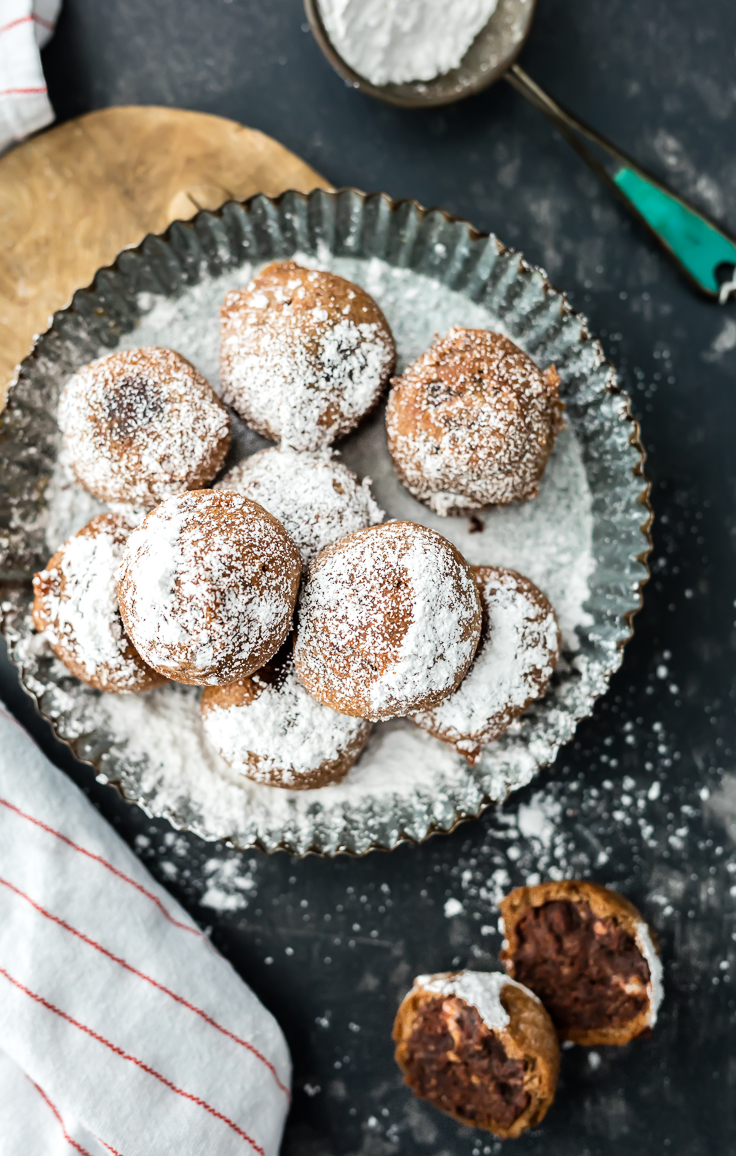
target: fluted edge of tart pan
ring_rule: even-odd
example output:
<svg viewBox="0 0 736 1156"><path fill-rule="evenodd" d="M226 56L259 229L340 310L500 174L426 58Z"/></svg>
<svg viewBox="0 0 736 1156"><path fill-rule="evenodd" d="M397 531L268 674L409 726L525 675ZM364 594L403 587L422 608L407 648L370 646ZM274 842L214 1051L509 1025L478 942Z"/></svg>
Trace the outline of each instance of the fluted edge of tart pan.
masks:
<svg viewBox="0 0 736 1156"><path fill-rule="evenodd" d="M525 784L570 740L579 721L589 715L621 661L648 576L652 514L638 425L598 340L590 336L586 321L548 281L543 271L527 264L519 253L445 212L385 196L345 189L304 194L290 191L275 199L259 195L175 224L121 254L57 313L20 366L0 420L0 616L11 659L19 669L21 681L60 740L128 801L179 829L236 846L303 854L362 854L450 831ZM249 263L256 265L297 254L379 260L430 279L487 309L540 364L554 363L562 381L561 392L582 450L592 501L594 567L585 608L589 618L578 653L544 699L526 714L522 725L487 748L481 761L448 791L414 791L408 799L398 789L390 803L345 802L326 811L315 791L295 821L266 822L208 825L186 794L162 807L139 760L126 758L108 729L88 725L79 702L99 693L74 681L33 633L30 617L31 575L46 563L46 489L60 450L55 408L61 385L80 365L116 347L144 316L149 299L176 298L195 285Z"/></svg>

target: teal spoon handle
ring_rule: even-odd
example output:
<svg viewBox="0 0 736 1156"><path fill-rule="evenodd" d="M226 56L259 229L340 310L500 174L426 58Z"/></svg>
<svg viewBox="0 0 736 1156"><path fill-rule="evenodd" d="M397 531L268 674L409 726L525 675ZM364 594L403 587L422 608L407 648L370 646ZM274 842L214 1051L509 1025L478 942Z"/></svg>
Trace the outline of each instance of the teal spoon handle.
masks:
<svg viewBox="0 0 736 1156"><path fill-rule="evenodd" d="M593 170L622 200L696 287L710 297L724 303L732 293L736 295L736 240L704 214L645 170L600 134L560 105L535 83L518 65L514 63L506 74L507 80L547 117ZM581 138L591 141L605 154L607 163L602 162L588 147Z"/></svg>

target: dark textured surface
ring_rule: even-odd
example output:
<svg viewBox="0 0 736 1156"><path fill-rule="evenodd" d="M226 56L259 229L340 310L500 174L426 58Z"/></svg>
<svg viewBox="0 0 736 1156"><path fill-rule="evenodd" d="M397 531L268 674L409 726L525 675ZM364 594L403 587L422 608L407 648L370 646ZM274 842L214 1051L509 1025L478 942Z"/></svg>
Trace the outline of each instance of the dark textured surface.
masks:
<svg viewBox="0 0 736 1156"><path fill-rule="evenodd" d="M607 697L550 770L503 808L425 845L358 860L290 862L285 856L239 855L175 834L121 803L55 744L6 665L1 686L10 706L131 842L135 839L149 867L184 902L282 1022L294 1054L296 1096L284 1150L290 1156L480 1155L501 1147L491 1137L460 1127L410 1096L393 1065L390 1032L393 1014L414 973L462 965L491 966L500 945L494 896L534 875L580 873L618 886L645 911L660 935L666 966L667 995L656 1032L625 1049L565 1051L558 1099L540 1129L516 1142L515 1152L553 1156L716 1154L735 1150L734 986L736 794L734 700L736 305L721 309L695 297L541 117L504 84L465 104L423 115L379 106L346 88L325 63L304 26L299 0L66 0L57 37L44 54L53 101L61 118L120 102L172 104L224 114L271 133L334 181L441 205L518 247L584 310L620 370L643 426L656 513L653 575L626 659ZM539 14L521 63L541 84L734 230L736 226L736 8L730 0L539 0Z"/></svg>

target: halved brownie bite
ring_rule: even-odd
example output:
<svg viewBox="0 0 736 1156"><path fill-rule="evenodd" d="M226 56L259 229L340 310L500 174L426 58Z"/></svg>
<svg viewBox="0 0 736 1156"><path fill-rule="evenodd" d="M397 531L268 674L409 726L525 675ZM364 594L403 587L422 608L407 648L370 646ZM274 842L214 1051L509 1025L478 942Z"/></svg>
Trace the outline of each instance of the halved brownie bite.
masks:
<svg viewBox="0 0 736 1156"><path fill-rule="evenodd" d="M510 976L529 987L543 1001L561 1038L585 1045L624 1044L654 1026L662 996L662 967L652 934L638 910L627 899L606 887L583 880L549 881L535 886L516 889L500 902L506 940L500 956Z"/></svg>
<svg viewBox="0 0 736 1156"><path fill-rule="evenodd" d="M559 1067L559 1047L552 1022L537 996L500 972L461 971L419 976L399 1008L394 1025L395 1057L412 1092L464 1124L489 1130L502 1138L514 1138L541 1121L554 1099Z"/></svg>

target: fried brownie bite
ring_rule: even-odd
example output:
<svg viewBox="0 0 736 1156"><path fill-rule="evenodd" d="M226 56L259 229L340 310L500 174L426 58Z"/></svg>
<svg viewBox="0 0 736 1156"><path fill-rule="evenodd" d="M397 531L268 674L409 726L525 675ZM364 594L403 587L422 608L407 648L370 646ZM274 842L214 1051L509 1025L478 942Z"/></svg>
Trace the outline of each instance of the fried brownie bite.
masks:
<svg viewBox="0 0 736 1156"><path fill-rule="evenodd" d="M553 881L516 889L500 902L506 940L500 956L509 974L535 992L546 1006L561 1039L585 1045L625 1044L654 1026L662 996L662 967L652 933L639 912L627 899L606 887L583 880Z"/></svg>
<svg viewBox="0 0 736 1156"><path fill-rule="evenodd" d="M294 656L297 674L310 693L335 711L373 720L401 716L432 707L457 688L472 662L480 636L481 618L480 597L467 564L455 547L436 531L411 522L394 521L355 532L323 550L311 564L300 597Z"/></svg>
<svg viewBox="0 0 736 1156"><path fill-rule="evenodd" d="M260 434L302 451L324 448L353 429L378 400L395 366L395 348L391 331L378 305L362 288L330 272L304 268L292 261L277 261L267 265L244 289L228 292L221 310L221 379L224 399Z"/></svg>
<svg viewBox="0 0 736 1156"><path fill-rule="evenodd" d="M241 495L229 491L199 490L172 497L149 513L128 539L118 573L118 601L127 633L148 664L172 680L195 685L222 685L250 675L275 654L290 633L301 574L300 552L280 522L258 504Z"/></svg>
<svg viewBox="0 0 736 1156"><path fill-rule="evenodd" d="M205 487L222 468L230 443L230 419L226 408L218 399L209 383L184 356L170 349L156 347L120 351L102 358L80 369L64 386L59 399L58 418L70 464L79 482L100 501L149 509L174 494Z"/></svg>
<svg viewBox="0 0 736 1156"><path fill-rule="evenodd" d="M395 1058L411 1090L463 1124L488 1130L503 1138L513 1138L542 1121L554 1098L559 1068L559 1047L553 1025L542 1004L533 993L501 973L464 971L419 976L397 1012L393 1033L396 1046Z"/></svg>
<svg viewBox="0 0 736 1156"><path fill-rule="evenodd" d="M34 576L33 620L36 629L44 634L55 654L74 676L96 689L113 694L141 693L165 682L165 678L148 666L135 649L124 628L119 609L116 582L116 572L132 528L121 514L103 513L95 517L81 530L65 542L50 559L45 568Z"/></svg>
<svg viewBox="0 0 736 1156"><path fill-rule="evenodd" d="M252 675L227 685L206 687L202 696L201 709L204 731L211 744L231 767L247 778L266 785L291 790L316 789L341 781L358 758L370 735L372 724L364 720L335 712L312 697L297 678L294 669L291 639L276 656Z"/></svg>
<svg viewBox="0 0 736 1156"><path fill-rule="evenodd" d="M513 721L545 694L558 661L561 642L559 626L554 610L546 597L530 580L513 570L490 566L470 566L480 594L483 612L481 641L468 674L455 692L432 710L414 715L412 722L453 747L473 765L479 760L484 746L502 735Z"/></svg>
<svg viewBox="0 0 736 1156"><path fill-rule="evenodd" d="M490 331L454 327L392 382L386 415L389 451L400 480L412 495L440 515L465 513L489 506L526 501L537 496L540 482L562 424L563 406L558 397L559 378L552 366L542 372L530 357L504 336Z"/></svg>

